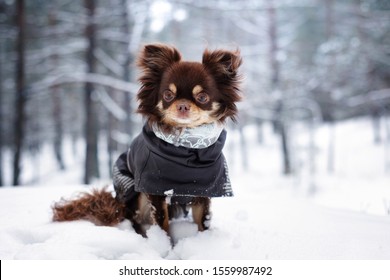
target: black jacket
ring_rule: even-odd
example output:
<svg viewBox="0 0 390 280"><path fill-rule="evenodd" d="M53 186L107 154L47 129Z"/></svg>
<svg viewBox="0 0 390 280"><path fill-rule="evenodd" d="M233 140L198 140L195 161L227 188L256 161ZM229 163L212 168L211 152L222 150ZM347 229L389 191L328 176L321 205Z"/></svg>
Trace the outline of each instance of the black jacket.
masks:
<svg viewBox="0 0 390 280"><path fill-rule="evenodd" d="M232 192L226 161L222 153L222 149L226 139L226 132L224 129L218 139L214 144L206 148L200 149L193 149L180 146L175 146L157 137L149 126L145 125L141 134L137 136L131 144L129 150L121 155L116 162L114 166L114 185L118 198L123 201L127 201L135 196L137 192L142 192L157 195L166 195L192 197L197 196L210 197L233 196Z"/></svg>

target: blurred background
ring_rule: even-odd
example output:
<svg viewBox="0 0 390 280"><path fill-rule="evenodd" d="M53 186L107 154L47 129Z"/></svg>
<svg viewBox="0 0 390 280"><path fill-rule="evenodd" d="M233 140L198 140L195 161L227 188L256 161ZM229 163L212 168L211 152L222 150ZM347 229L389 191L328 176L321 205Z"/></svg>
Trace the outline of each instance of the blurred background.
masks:
<svg viewBox="0 0 390 280"><path fill-rule="evenodd" d="M284 184L274 180L287 180L294 186L303 186L306 193L316 193L324 186L335 186L338 180L344 180L342 185L355 185L364 181L367 188L375 184L388 188L390 166L390 0L245 0L241 1L225 0L85 0L81 1L59 0L0 0L0 185L89 184L98 180L109 182L111 167L119 154L126 150L130 141L139 131L143 121L134 112L137 106L135 96L139 86L134 62L141 47L144 43L163 42L176 46L187 60L200 60L204 49L227 48L232 50L240 48L244 63L242 67L244 100L239 104L240 114L237 124L228 123L229 139L225 151L232 174L240 184L267 184L271 187ZM390 214L390 197L382 201Z"/></svg>

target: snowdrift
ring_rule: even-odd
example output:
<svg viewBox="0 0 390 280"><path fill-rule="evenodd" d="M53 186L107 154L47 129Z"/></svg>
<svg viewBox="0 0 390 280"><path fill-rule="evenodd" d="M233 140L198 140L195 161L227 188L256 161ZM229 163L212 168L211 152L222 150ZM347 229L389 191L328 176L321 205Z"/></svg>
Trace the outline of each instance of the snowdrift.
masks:
<svg viewBox="0 0 390 280"><path fill-rule="evenodd" d="M390 221L387 217L376 216L344 210L337 210L317 205L305 199L288 195L284 192L272 191L255 191L248 186L247 191L239 191L234 198L219 198L213 200L213 217L211 230L197 233L191 223L177 221L173 227L179 240L173 248L169 239L161 229L156 226L149 229L149 239L143 238L135 233L128 221L124 221L118 227L108 227L96 226L86 221L59 223L51 222L51 204L63 196L68 197L79 191L84 191L89 187L83 186L67 186L65 187L25 187L0 189L0 206L2 214L0 220L0 259L7 259L390 259Z"/></svg>

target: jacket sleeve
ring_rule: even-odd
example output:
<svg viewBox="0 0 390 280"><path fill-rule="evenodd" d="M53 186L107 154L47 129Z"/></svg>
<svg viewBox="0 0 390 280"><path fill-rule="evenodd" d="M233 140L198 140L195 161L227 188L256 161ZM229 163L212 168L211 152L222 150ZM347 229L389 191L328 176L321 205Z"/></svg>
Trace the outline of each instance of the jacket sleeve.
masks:
<svg viewBox="0 0 390 280"><path fill-rule="evenodd" d="M116 199L121 202L125 203L129 201L137 195L134 189L134 178L132 170L130 170L130 165L128 162L128 158L130 151L121 154L115 163L113 167L113 183L116 194Z"/></svg>

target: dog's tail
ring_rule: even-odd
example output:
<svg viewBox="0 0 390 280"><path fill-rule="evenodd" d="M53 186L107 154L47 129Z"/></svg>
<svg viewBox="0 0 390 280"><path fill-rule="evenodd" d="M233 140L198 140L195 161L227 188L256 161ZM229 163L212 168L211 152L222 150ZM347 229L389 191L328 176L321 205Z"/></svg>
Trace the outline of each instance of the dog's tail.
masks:
<svg viewBox="0 0 390 280"><path fill-rule="evenodd" d="M73 199L68 200L63 198L52 206L53 214L53 221L63 221L86 220L90 221L97 225L108 226L116 225L124 219L124 205L116 200L111 193L105 188L100 190L94 189L91 193L83 192Z"/></svg>

